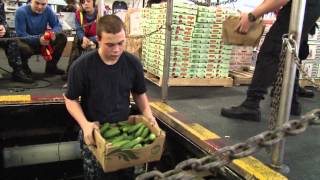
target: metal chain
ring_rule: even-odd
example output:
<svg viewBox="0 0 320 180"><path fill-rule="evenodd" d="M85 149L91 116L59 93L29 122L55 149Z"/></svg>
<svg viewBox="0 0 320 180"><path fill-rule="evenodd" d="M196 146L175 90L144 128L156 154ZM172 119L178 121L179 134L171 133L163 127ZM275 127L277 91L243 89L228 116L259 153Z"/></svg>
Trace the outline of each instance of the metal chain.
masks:
<svg viewBox="0 0 320 180"><path fill-rule="evenodd" d="M127 38L132 39L137 39L149 37L154 34L160 31L163 27L163 26L162 24L159 28L149 33L142 35L132 36L134 35L129 36L131 35L127 36Z"/></svg>
<svg viewBox="0 0 320 180"><path fill-rule="evenodd" d="M271 115L270 117L268 127L269 125L269 129L274 129L276 125L276 121L280 104L281 89L282 87L285 60L286 52L289 51L291 52L293 56L292 60L296 65L298 70L306 80L308 80L312 85L318 89L320 89L320 85L315 82L314 78L309 77L302 67L298 54L297 48L297 44L292 35L288 36L287 34L283 36L283 40L281 53L280 56L279 68L277 74L277 78L273 85L273 91L271 103Z"/></svg>
<svg viewBox="0 0 320 180"><path fill-rule="evenodd" d="M282 39L282 47L279 59L278 71L276 77L278 78L274 81L273 85L273 89L271 103L271 114L269 119L268 128L272 130L273 129L276 127L276 120L277 120L280 103L281 90L282 86L284 69L285 63L286 53L288 49L289 40L288 39L288 35L284 35Z"/></svg>
<svg viewBox="0 0 320 180"><path fill-rule="evenodd" d="M303 116L298 120L292 120L287 122L280 127L273 130L265 131L255 136L251 137L244 142L236 144L231 146L227 146L218 150L212 154L199 159L193 158L183 161L176 165L174 169L167 171L163 173L157 170L155 170L139 175L135 180L159 179L163 179L182 180L194 177L194 175L186 172L191 170L195 172L207 171L211 172L215 172L219 168L228 164L233 160L245 157L252 155L257 152L261 149L266 147L270 147L277 143L285 137L290 136L297 135L305 131L309 125L320 125L320 109L314 109L308 113Z"/></svg>

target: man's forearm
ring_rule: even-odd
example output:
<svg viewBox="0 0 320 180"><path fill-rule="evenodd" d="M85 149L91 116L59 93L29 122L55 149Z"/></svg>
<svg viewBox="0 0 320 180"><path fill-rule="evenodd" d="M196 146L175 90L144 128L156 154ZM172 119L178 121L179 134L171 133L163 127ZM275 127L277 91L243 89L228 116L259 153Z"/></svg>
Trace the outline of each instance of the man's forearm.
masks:
<svg viewBox="0 0 320 180"><path fill-rule="evenodd" d="M258 18L262 16L267 13L274 11L280 8L288 3L288 0L265 0L264 2L255 8L252 12L252 14L256 16Z"/></svg>
<svg viewBox="0 0 320 180"><path fill-rule="evenodd" d="M68 111L71 115L78 123L82 129L88 121L85 116L81 106L77 100L71 100L65 97L64 96L66 107Z"/></svg>
<svg viewBox="0 0 320 180"><path fill-rule="evenodd" d="M152 113L151 108L150 108L148 99L145 93L144 93L140 95L135 94L131 94L133 95L133 99L134 99L139 109L142 113L145 116L149 118L154 118L153 114Z"/></svg>

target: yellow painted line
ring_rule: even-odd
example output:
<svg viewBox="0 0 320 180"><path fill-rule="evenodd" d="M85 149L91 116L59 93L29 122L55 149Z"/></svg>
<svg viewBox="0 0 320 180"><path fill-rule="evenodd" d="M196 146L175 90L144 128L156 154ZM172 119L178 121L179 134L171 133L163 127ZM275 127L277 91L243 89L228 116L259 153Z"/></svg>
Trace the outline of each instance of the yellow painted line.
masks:
<svg viewBox="0 0 320 180"><path fill-rule="evenodd" d="M190 124L189 127L193 130L194 134L198 134L196 136L200 137L198 138L200 139L206 141L204 140L215 139L219 139L220 137L216 134L210 131L201 125L197 123L192 123L194 124Z"/></svg>
<svg viewBox="0 0 320 180"><path fill-rule="evenodd" d="M30 102L31 100L31 95L2 95L4 96L0 96L0 102Z"/></svg>
<svg viewBox="0 0 320 180"><path fill-rule="evenodd" d="M151 102L150 104L152 105L153 103L156 107L157 105L163 112L167 113L178 112L176 110L166 104L165 104L161 102Z"/></svg>
<svg viewBox="0 0 320 180"><path fill-rule="evenodd" d="M253 176L255 179L264 180L287 180L287 177L286 177L279 173L273 170L255 158L251 156L248 157L244 158L235 160L234 159L233 164L237 166L237 168L241 168L243 171L247 172L245 179L252 179Z"/></svg>
<svg viewBox="0 0 320 180"><path fill-rule="evenodd" d="M228 166L241 175L246 179L251 180L255 179L264 180L287 180L287 178L281 174L273 170L258 160L251 156L236 160L229 164ZM151 102L150 105L157 113L160 117L164 117L164 121L170 125L174 126L177 129L181 129L181 133L188 137L185 133L191 132L193 136L198 138L203 141L210 139L219 139L220 137L216 134L197 123L187 124L184 123L178 119L168 113L178 112L168 105L161 102ZM209 147L204 148L210 153L213 149Z"/></svg>

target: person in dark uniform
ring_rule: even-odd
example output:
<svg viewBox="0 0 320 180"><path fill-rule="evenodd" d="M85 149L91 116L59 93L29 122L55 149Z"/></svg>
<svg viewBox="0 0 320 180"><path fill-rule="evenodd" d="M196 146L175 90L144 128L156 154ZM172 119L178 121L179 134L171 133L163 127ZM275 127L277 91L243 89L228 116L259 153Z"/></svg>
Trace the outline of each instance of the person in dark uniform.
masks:
<svg viewBox="0 0 320 180"><path fill-rule="evenodd" d="M99 46L98 50L94 50L79 57L71 66L69 72L67 90L64 95L66 107L68 111L78 123L81 128L79 135L81 154L83 159L84 173L85 179L109 179L116 180L131 179L128 175L132 174L132 168L127 171L125 170L113 173L104 174L101 166L88 148L88 145L95 145L93 134L94 129L99 131L99 125L107 122L114 123L129 119L129 102L131 93L140 111L154 126L158 126L156 121L151 111L146 93L146 87L144 78L142 65L136 57L129 53L124 51L126 37L124 28L124 24L120 18L115 15L107 15L100 18L97 23L97 39ZM77 101L81 96L81 102Z"/></svg>
<svg viewBox="0 0 320 180"><path fill-rule="evenodd" d="M266 13L274 11L281 8L276 20L267 34L259 52L253 77L252 81L247 91L247 98L238 106L228 107L222 108L221 115L227 117L247 120L260 121L261 119L260 106L260 102L264 97L267 92L267 88L271 86L276 77L282 44L282 35L288 33L289 27L291 8L291 1L285 0L266 0L249 13L242 13L240 22L238 26L238 31L241 33L246 33L254 21ZM306 41L308 37L308 34L319 17L320 15L320 0L307 0L304 18L303 27L301 38L302 43ZM295 97L292 101L291 110L291 115L300 115L301 111L301 106Z"/></svg>
<svg viewBox="0 0 320 180"><path fill-rule="evenodd" d="M8 59L9 64L13 69L12 75L12 79L15 81L26 83L33 83L33 81L31 77L30 77L23 71L22 66L22 62L17 43L17 41L13 39L11 40L2 41L1 38L15 38L15 33L11 32L7 24L6 19L4 7L4 2L1 0L0 3L0 47L4 49L7 57Z"/></svg>

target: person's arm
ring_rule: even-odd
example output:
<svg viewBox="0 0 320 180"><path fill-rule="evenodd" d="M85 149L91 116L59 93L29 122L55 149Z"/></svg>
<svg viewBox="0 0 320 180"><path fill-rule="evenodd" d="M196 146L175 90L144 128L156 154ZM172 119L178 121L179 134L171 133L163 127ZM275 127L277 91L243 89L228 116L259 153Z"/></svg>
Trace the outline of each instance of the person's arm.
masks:
<svg viewBox="0 0 320 180"><path fill-rule="evenodd" d="M139 109L145 117L147 117L150 121L152 125L158 127L158 125L155 118L152 113L146 93L139 94L133 93L132 94L133 98Z"/></svg>
<svg viewBox="0 0 320 180"><path fill-rule="evenodd" d="M261 4L256 7L251 13L252 14L257 18L263 17L262 16L267 13L274 11L280 8L288 3L288 0L264 0ZM251 26L252 22L249 21L248 14L250 13L242 13L241 15L241 19L237 27L237 30L242 33L247 33Z"/></svg>
<svg viewBox="0 0 320 180"><path fill-rule="evenodd" d="M46 8L47 8L46 10L48 14L46 15L50 16L48 18L50 27L51 27L53 32L56 33L61 33L62 31L62 26L57 16L51 8L47 6Z"/></svg>
<svg viewBox="0 0 320 180"><path fill-rule="evenodd" d="M78 16L75 16L75 20L76 34L79 40L82 42L82 40L85 34L83 28L82 26L81 28L81 25L77 17Z"/></svg>
<svg viewBox="0 0 320 180"><path fill-rule="evenodd" d="M77 100L73 100L69 99L65 96L64 95L65 104L68 111L71 115L77 122L83 131L84 136L84 140L87 145L94 145L95 143L94 137L93 136L93 132L95 129L99 130L99 124L96 122L89 122L85 116L81 106Z"/></svg>
<svg viewBox="0 0 320 180"><path fill-rule="evenodd" d="M27 15L23 9L25 7L21 7L17 9L15 17L15 25L16 33L18 37L22 37L31 36L31 34L27 33L26 29L27 25L27 18L32 18L27 16ZM36 44L40 41L40 37L29 37L25 39L25 40L31 44Z"/></svg>

